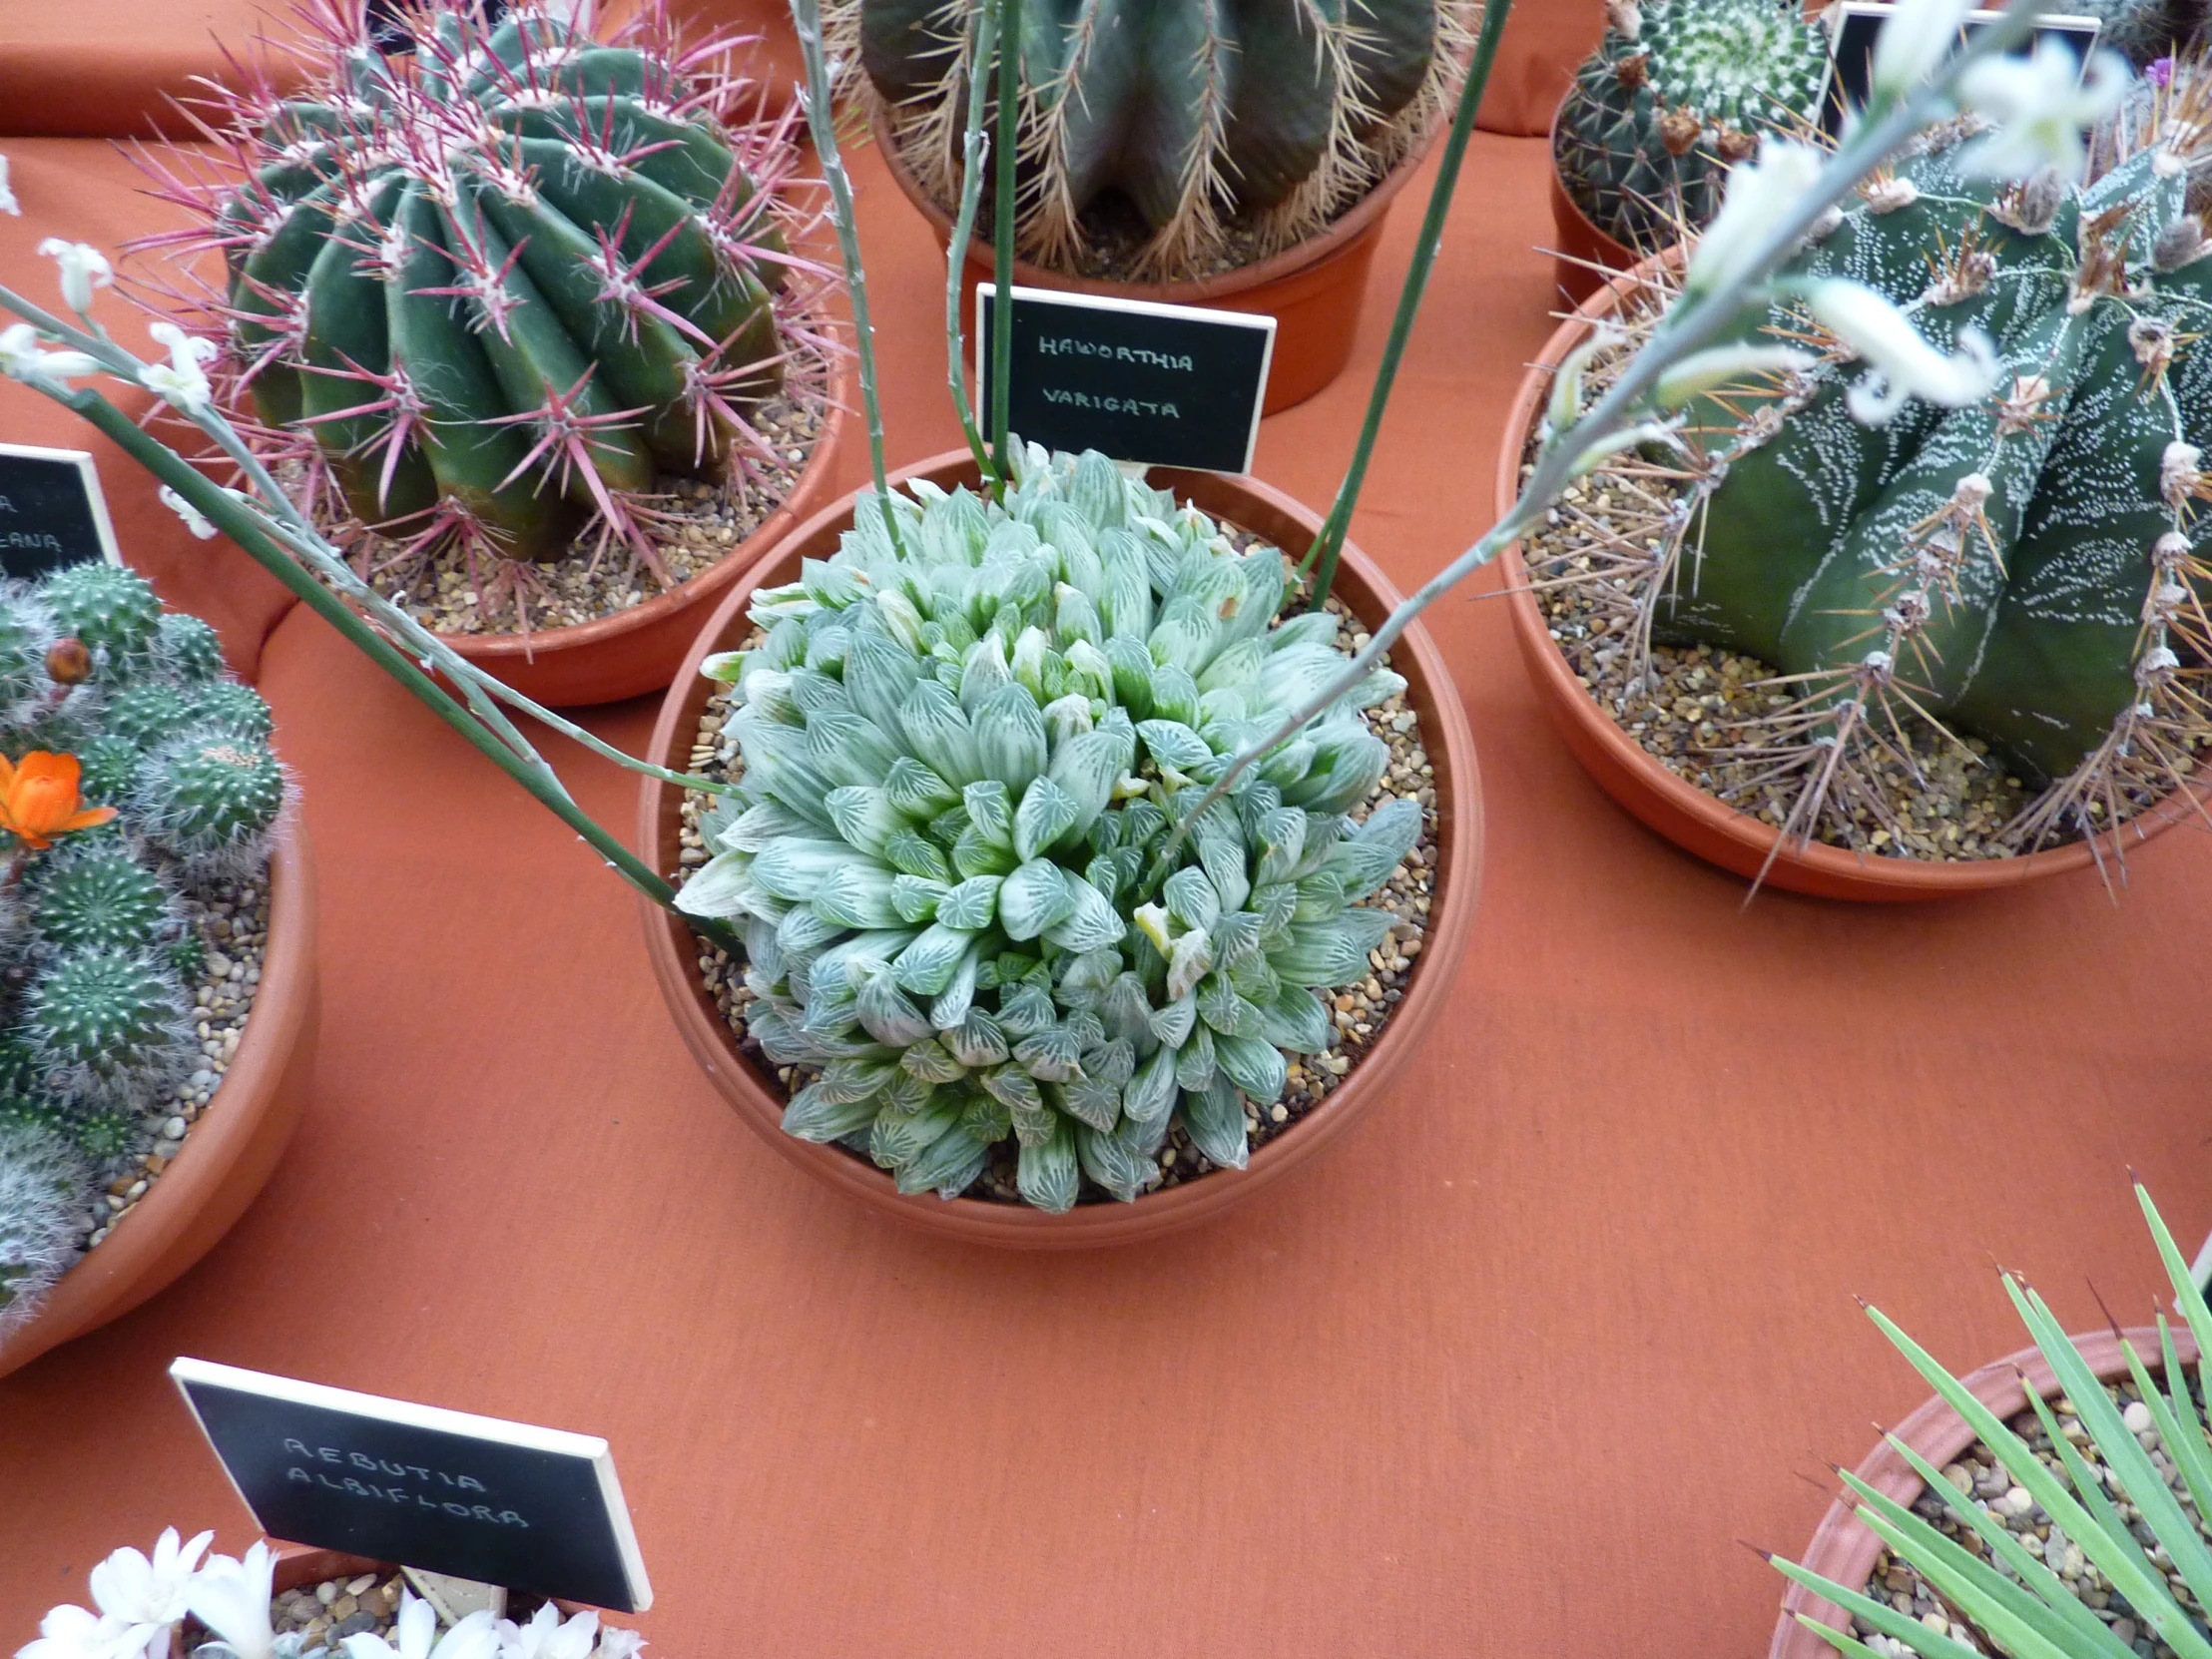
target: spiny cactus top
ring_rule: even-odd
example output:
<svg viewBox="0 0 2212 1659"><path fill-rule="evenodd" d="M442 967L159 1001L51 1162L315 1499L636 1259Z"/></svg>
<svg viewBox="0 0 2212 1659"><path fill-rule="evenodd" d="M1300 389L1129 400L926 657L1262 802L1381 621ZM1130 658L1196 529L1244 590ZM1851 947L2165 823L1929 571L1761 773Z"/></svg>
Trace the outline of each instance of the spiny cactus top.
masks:
<svg viewBox="0 0 2212 1659"><path fill-rule="evenodd" d="M2138 70L2178 50L2203 46L2202 36L2212 12L2205 0L2066 0L2066 5L2050 9L2096 17L2101 24L2099 43L2121 51Z"/></svg>
<svg viewBox="0 0 2212 1659"><path fill-rule="evenodd" d="M1770 766L1803 769L1807 801L1853 789L1899 741L1900 721L1926 716L1955 740L1977 737L2043 795L2007 834L2024 849L2059 831L2100 828L2180 783L2211 731L2201 693L2208 648L2198 504L2212 496L2202 448L2212 437L2212 241L2183 203L2191 174L2209 153L2202 81L2177 84L2108 173L2075 190L2049 177L2000 188L1961 169L1965 123L1930 130L1894 170L1876 177L1787 275L1851 276L1900 305L1927 339L1983 353L1993 370L1990 392L1954 408L1892 399L1879 376L1787 304L1746 323L1828 347L1824 359L1768 396L1713 397L1692 412L1697 453L1663 519L1619 527L1655 549L1639 591L1656 639L1734 649L1783 671L1794 707L1746 739Z"/></svg>
<svg viewBox="0 0 2212 1659"><path fill-rule="evenodd" d="M1558 117L1554 156L1562 186L1593 225L1630 249L1652 249L1676 241L1679 225L1700 228L1717 212L1729 166L1754 152L1759 134L1812 117L1828 56L1824 27L1806 20L1796 0L1612 0L1602 43L1581 68Z"/></svg>
<svg viewBox="0 0 2212 1659"><path fill-rule="evenodd" d="M1107 191L1124 196L1153 234L1140 259L1145 274L1167 280L1206 274L1233 220L1254 232L1263 255L1313 236L1398 162L1425 131L1457 75L1461 47L1480 18L1479 0L1353 0L1319 7L1264 0L1158 5L1120 0L1021 0L1023 198L1016 247L1055 269L1074 270L1088 244L1082 216ZM957 200L973 10L967 0L837 0L830 9L831 31L886 102L901 154L924 188L942 204Z"/></svg>
<svg viewBox="0 0 2212 1659"><path fill-rule="evenodd" d="M204 951L193 912L207 882L259 869L286 795L283 774L270 747L272 715L256 691L227 677L215 631L194 617L164 611L144 577L103 563L58 569L36 585L0 584L0 1334L33 1312L40 1294L75 1257L91 1192L144 1153L192 1062L190 1014Z"/></svg>
<svg viewBox="0 0 2212 1659"><path fill-rule="evenodd" d="M737 687L727 731L744 755L741 793L703 826L717 855L680 890L684 909L744 921L751 1032L774 1062L820 1070L789 1104L787 1131L867 1151L908 1190L957 1196L979 1176L994 1142L1018 1140L1018 1189L1031 1205L1064 1212L1085 1176L1124 1201L1142 1191L1174 1122L1218 1165L1246 1162L1245 1100L1271 1104L1286 1089L1286 1052L1323 1052L1333 1029L1315 989L1363 978L1394 912L1363 905L1416 841L1423 814L1413 801L1392 801L1358 821L1388 759L1355 709L1404 689L1386 671L1273 754L1171 848L1171 831L1241 747L1261 739L1344 668L1327 610L1276 622L1290 591L1281 553L1237 552L1210 519L1122 475L1101 455L1051 457L1031 449L1005 506L917 482L893 498L900 549L867 494L837 554L754 602L765 645L709 664Z"/></svg>
<svg viewBox="0 0 2212 1659"><path fill-rule="evenodd" d="M532 12L484 34L468 7L441 4L411 59L386 60L359 43L328 39L308 90L288 102L233 94L227 136L251 184L178 192L203 214L203 229L178 239L220 245L231 264L226 320L233 367L278 454L295 454L343 494L326 508L426 544L457 535L489 551L548 561L597 523L652 559L638 510L662 477L719 479L764 451L746 416L781 383L786 348L777 313L788 263L779 193L794 154L784 125L728 129L715 119L733 84L660 41L606 47Z"/></svg>

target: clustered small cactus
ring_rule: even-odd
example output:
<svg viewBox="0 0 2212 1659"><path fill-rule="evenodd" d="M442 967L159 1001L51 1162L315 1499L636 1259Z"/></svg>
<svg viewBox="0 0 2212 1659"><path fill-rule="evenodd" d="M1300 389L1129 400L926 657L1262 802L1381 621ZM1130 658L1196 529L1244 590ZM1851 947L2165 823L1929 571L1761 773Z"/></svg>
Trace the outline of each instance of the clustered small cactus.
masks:
<svg viewBox="0 0 2212 1659"><path fill-rule="evenodd" d="M2038 794L1997 838L2014 851L2110 827L2183 783L2212 732L2202 688L2211 643L2198 513L2212 492L2203 446L2212 441L2212 240L2185 202L2190 181L2212 152L2212 86L2186 73L2109 141L2110 169L2078 188L2047 175L2002 186L1974 174L1970 120L1930 129L1784 272L1800 290L1831 276L1864 282L1901 308L1926 340L1958 347L1989 389L1951 406L1910 399L1789 299L1745 323L1746 336L1783 335L1820 356L1772 385L1702 398L1690 411L1683 454L1626 456L1597 476L1617 504L1608 545L1580 579L1612 612L1627 649L1704 643L1772 666L1771 706L1720 748L1793 783L1792 832L1809 834L1829 802L1884 813L1879 771L1925 766L1930 746L1980 768L1976 742Z"/></svg>
<svg viewBox="0 0 2212 1659"><path fill-rule="evenodd" d="M9 764L0 802L0 849L11 854L0 877L0 1335L25 1318L75 1255L91 1192L145 1151L170 1093L191 1068L191 986L203 968L204 947L194 917L195 890L260 868L285 798L285 778L270 746L271 712L256 691L228 677L214 629L188 614L165 612L143 576L96 562L59 569L37 583L0 585L0 755Z"/></svg>
<svg viewBox="0 0 2212 1659"><path fill-rule="evenodd" d="M452 544L513 560L554 561L576 542L623 545L658 570L651 532L669 480L716 480L782 461L748 418L781 387L793 341L807 339L815 286L788 281L790 119L724 122L741 86L713 65L727 41L679 51L650 7L621 44L603 45L544 12L522 11L492 29L469 0L431 0L406 14L420 32L411 56L388 59L342 30L318 39L305 92L281 102L263 89L225 94L208 126L238 170L205 184L180 161L167 184L200 224L143 246L221 249L229 264L229 291L210 309L235 389L226 401L258 410L257 448L302 467L301 499L334 528L353 520L420 550Z"/></svg>
<svg viewBox="0 0 2212 1659"><path fill-rule="evenodd" d="M1020 0L1022 206L1016 228L1017 250L1056 269L1074 270L1092 241L1083 216L1108 192L1124 198L1151 231L1139 267L1161 280L1203 275L1235 225L1251 233L1262 256L1317 234L1405 156L1452 96L1465 44L1480 21L1480 0L1346 0L1342 5L1308 6L1277 0L1223 0L1211 5L1132 6L1121 0ZM901 155L925 190L942 203L956 202L976 10L974 0L840 0L826 9L842 58L857 60L884 107Z"/></svg>
<svg viewBox="0 0 2212 1659"><path fill-rule="evenodd" d="M1730 166L1754 153L1761 133L1811 122L1828 62L1824 25L1807 19L1797 0L1611 0L1602 43L1581 67L1557 118L1554 156L1561 184L1592 225L1628 248L1648 252L1706 224L1718 210Z"/></svg>
<svg viewBox="0 0 2212 1659"><path fill-rule="evenodd" d="M1269 547L1238 553L1216 523L1091 454L1054 456L1027 448L1004 504L916 481L890 497L895 545L876 496L862 494L838 553L753 603L762 645L709 662L707 673L735 684L726 733L744 757L739 792L702 825L715 855L679 892L691 913L743 920L751 1034L772 1061L819 1073L790 1100L787 1132L866 1152L907 1190L956 1197L982 1173L993 1144L1015 1139L1021 1197L1051 1213L1074 1205L1084 1176L1126 1202L1157 1177L1157 1152L1175 1124L1218 1166L1246 1163L1245 1101L1272 1104L1286 1089L1287 1053L1325 1052L1334 1028L1315 990L1362 978L1394 913L1362 905L1413 846L1423 826L1418 804L1393 800L1355 820L1382 778L1388 751L1356 712L1404 689L1386 670L1268 757L1175 842L1172 831L1236 756L1343 671L1336 616L1318 609L1277 622L1291 590L1283 555Z"/></svg>

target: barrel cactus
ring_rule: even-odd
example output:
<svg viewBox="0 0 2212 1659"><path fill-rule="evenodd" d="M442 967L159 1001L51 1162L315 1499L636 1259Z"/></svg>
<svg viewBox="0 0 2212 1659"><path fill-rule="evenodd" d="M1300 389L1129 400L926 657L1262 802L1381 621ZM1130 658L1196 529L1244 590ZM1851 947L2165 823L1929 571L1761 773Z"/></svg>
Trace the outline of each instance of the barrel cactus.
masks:
<svg viewBox="0 0 2212 1659"><path fill-rule="evenodd" d="M1875 777L1941 753L2011 772L2033 796L1999 837L2013 851L2110 826L2181 785L2212 730L2201 692L2208 647L2199 503L2212 497L2203 447L2212 442L2212 242L2184 202L2206 129L2164 111L2118 137L2119 160L2083 186L2062 188L2051 175L2000 187L1974 175L1966 123L1929 130L1899 165L1875 178L1786 273L1817 310L1824 278L1849 277L1886 295L1924 337L1980 369L1954 407L1904 398L1793 299L1746 325L1820 349L1820 359L1762 393L1706 397L1688 415L1689 459L1668 462L1670 499L1613 523L1638 553L1601 575L1629 637L1738 652L1779 671L1759 719L1737 733L1735 753L1801 783L1791 827L1808 833L1825 802L1876 801ZM1649 494L1654 473L1647 458L1600 477Z"/></svg>
<svg viewBox="0 0 2212 1659"><path fill-rule="evenodd" d="M260 868L286 792L269 740L273 722L259 694L228 676L212 629L194 617L165 612L144 577L113 565L87 564L52 572L36 585L0 584L0 1334L35 1311L39 1294L80 1250L94 1188L140 1165L195 1063L192 989L206 957L197 919L210 883Z"/></svg>
<svg viewBox="0 0 2212 1659"><path fill-rule="evenodd" d="M795 156L785 122L723 125L722 106L741 87L710 66L715 46L685 54L655 34L605 46L534 10L487 30L473 5L440 2L422 10L423 34L412 55L388 60L355 38L319 34L303 91L282 102L259 93L228 94L217 118L249 182L177 189L202 221L184 241L223 250L230 276L219 324L240 404L250 398L271 457L299 465L317 516L360 523L425 548L460 541L473 551L541 562L610 538L653 564L652 503L675 480L718 480L773 455L748 419L784 378L792 306L814 303L790 280L782 192Z"/></svg>
<svg viewBox="0 0 2212 1659"><path fill-rule="evenodd" d="M1132 5L1123 0L1021 0L1020 18L1022 205L1015 238L1019 251L1056 269L1075 270L1092 244L1084 215L1109 194L1123 198L1148 230L1138 267L1163 280L1207 274L1235 226L1250 233L1258 257L1315 235L1408 153L1455 87L1464 43L1480 18L1479 0L1350 0L1344 5L1304 6L1277 0L1225 0L1213 5ZM826 10L845 62L857 61L883 105L902 158L924 189L942 204L956 202L974 7L971 0L843 0Z"/></svg>
<svg viewBox="0 0 2212 1659"><path fill-rule="evenodd" d="M1795 0L1613 0L1601 45L1582 65L1558 115L1553 148L1559 180L1592 225L1631 250L1660 247L1709 222L1718 208L1729 166L1754 152L1761 132L1811 121L1827 67L1826 32Z"/></svg>
<svg viewBox="0 0 2212 1659"><path fill-rule="evenodd" d="M775 1064L807 1070L783 1123L796 1137L847 1143L895 1174L900 1190L956 1196L976 1181L997 1142L1018 1142L1018 1191L1029 1204L1057 1213L1075 1203L1083 1177L1126 1201L1158 1176L1158 1151L1175 1125L1216 1165L1244 1166L1247 1100L1264 1109L1285 1092L1288 1053L1322 1053L1335 1033L1317 989L1363 979L1396 914L1365 903L1417 841L1423 811L1409 799L1370 807L1388 757L1357 709L1399 693L1405 682L1382 671L1239 782L1178 844L1172 832L1242 746L1261 739L1344 668L1335 615L1319 609L1279 620L1293 591L1277 550L1235 551L1212 520L1123 475L1105 458L1029 450L1004 505L915 481L890 499L899 545L865 494L837 554L752 604L764 643L707 664L735 689L725 736L743 758L739 792L702 826L715 854L680 890L682 908L743 923L751 1035Z"/></svg>

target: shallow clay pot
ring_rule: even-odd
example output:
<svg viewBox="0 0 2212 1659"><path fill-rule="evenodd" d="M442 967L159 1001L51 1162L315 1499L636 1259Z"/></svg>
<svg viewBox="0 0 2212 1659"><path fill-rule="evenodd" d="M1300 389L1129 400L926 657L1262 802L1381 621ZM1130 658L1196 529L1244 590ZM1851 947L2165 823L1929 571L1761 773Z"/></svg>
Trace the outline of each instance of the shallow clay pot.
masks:
<svg viewBox="0 0 2212 1659"><path fill-rule="evenodd" d="M39 1314L0 1345L0 1377L50 1350L119 1317L161 1292L200 1260L240 1218L271 1176L308 1097L318 1013L313 860L303 828L294 814L276 842L271 861L271 918L263 978L239 1047L220 1087L174 1159L137 1205L57 1284Z"/></svg>
<svg viewBox="0 0 2212 1659"><path fill-rule="evenodd" d="M1545 710L1575 757L1606 792L1640 821L1686 849L1740 875L1756 878L1764 868L1766 884L1825 897L1877 902L1931 899L2013 886L2088 867L2120 868L2123 852L2198 811L2185 795L2172 796L2097 837L2009 858L1944 863L1861 853L1821 843L1777 847L1778 829L1728 806L1669 771L1610 719L1580 682L1550 637L1548 624L1530 588L1517 544L1499 559L1515 637ZM1518 496L1523 451L1549 396L1552 370L1600 319L1633 294L1654 262L1647 261L1591 294L1555 332L1524 379L1506 421L1496 480L1497 512L1502 515Z"/></svg>
<svg viewBox="0 0 2212 1659"><path fill-rule="evenodd" d="M1571 84L1552 117L1547 140L1549 197L1555 230L1554 263L1556 286L1572 304L1578 304L1604 283L1607 271L1627 271L1637 263L1639 255L1596 226L1586 215L1564 186L1557 166L1559 122L1574 91Z"/></svg>
<svg viewBox="0 0 2212 1659"><path fill-rule="evenodd" d="M1395 669L1405 677L1434 776L1438 817L1437 868L1429 924L1409 988L1376 1048L1317 1106L1284 1133L1254 1151L1245 1171L1218 1171L1130 1202L1083 1204L1059 1217L1016 1204L898 1193L889 1175L839 1147L803 1142L782 1132L785 1095L746 1057L697 972L697 935L660 906L643 903L648 946L656 976L687 1044L732 1107L779 1153L828 1185L928 1232L1017 1250L1089 1248L1153 1238L1205 1220L1271 1185L1340 1137L1386 1089L1444 1007L1470 930L1480 873L1482 821L1475 754L1457 693L1434 645L1416 624L1394 647ZM851 520L852 496L820 514L750 572L701 632L660 714L650 752L657 765L682 766L715 685L699 676L698 665L709 653L734 648L751 628L744 617L755 588L795 580L803 557L827 558ZM1304 548L1322 521L1291 498L1254 479L1154 468L1150 482L1286 549ZM643 793L639 850L656 869L673 874L679 868L681 792L648 779ZM1348 543L1334 590L1371 629L1382 622L1399 597L1371 562ZM901 470L892 480L923 476L947 488L979 479L964 448Z"/></svg>
<svg viewBox="0 0 2212 1659"><path fill-rule="evenodd" d="M1866 1583L1883 1545L1856 1515L1857 1501L1848 1492L1831 1506L1797 1563L1853 1590ZM1974 1397L2004 1419L2028 1406L2021 1374L2043 1399L2060 1391L2039 1351L2031 1347L1985 1367L1960 1380ZM1848 1627L1849 1615L1803 1586L1790 1581L1770 1651L1770 1659L1831 1659L1836 1649L1798 1623L1794 1615L1801 1610L1840 1630ZM1975 1442L1976 1435L1959 1414L1939 1397L1931 1397L1893 1431L1927 1460L1941 1468ZM1857 1467L1857 1474L1882 1493L1910 1508L1925 1484L1886 1439ZM2106 1331L2070 1339L2101 1381L2111 1382L2129 1373L2118 1336ZM2135 1328L2122 1334L2155 1377L2162 1357L2155 1328ZM2184 1328L2173 1333L2177 1356L2186 1364L2196 1358L2195 1342Z"/></svg>
<svg viewBox="0 0 2212 1659"><path fill-rule="evenodd" d="M1390 201L1424 160L1431 135L1324 233L1253 265L1204 278L1159 282L1126 282L1070 276L1017 260L1013 283L1087 295L1206 307L1276 316L1278 324L1262 411L1267 416L1307 400L1333 381L1350 360L1368 277ZM877 113L872 133L893 181L933 228L940 247L949 247L953 220L919 186L901 159ZM988 240L972 239L966 257L966 290L994 276L994 252ZM972 321L972 302L963 296L963 314Z"/></svg>
<svg viewBox="0 0 2212 1659"><path fill-rule="evenodd" d="M852 393L850 366L840 357L828 391L824 424L790 495L749 537L700 574L625 611L582 624L518 634L439 634L439 638L462 656L540 705L557 708L600 704L634 697L669 686L703 614L762 556L823 505L829 491Z"/></svg>

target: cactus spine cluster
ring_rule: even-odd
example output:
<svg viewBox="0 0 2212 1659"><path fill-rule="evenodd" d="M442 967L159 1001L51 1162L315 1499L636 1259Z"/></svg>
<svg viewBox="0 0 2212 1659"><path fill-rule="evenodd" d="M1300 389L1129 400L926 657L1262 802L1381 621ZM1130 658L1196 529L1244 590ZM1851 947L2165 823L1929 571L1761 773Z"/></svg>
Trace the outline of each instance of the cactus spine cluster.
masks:
<svg viewBox="0 0 2212 1659"><path fill-rule="evenodd" d="M1056 269L1074 270L1090 244L1083 217L1108 192L1125 199L1151 232L1138 262L1145 274L1165 280L1205 274L1234 224L1252 232L1263 256L1313 236L1403 159L1455 88L1462 46L1480 19L1479 0L1352 0L1314 7L1281 0L1224 0L1208 5L1153 5L1124 0L1020 0L1022 206L1015 235L1018 251ZM941 203L955 203L975 14L974 0L840 0L829 10L844 58L856 58L885 107L901 156L925 190Z"/></svg>
<svg viewBox="0 0 2212 1659"><path fill-rule="evenodd" d="M214 629L187 614L165 613L144 577L114 566L87 563L0 588L0 747L12 779L0 802L0 1334L32 1315L42 1294L76 1257L93 1192L143 1153L194 1059L189 1018L205 951L194 917L196 889L259 868L284 800L284 777L270 747L271 713L257 692L228 677ZM58 808L37 800L34 772L62 793Z"/></svg>
<svg viewBox="0 0 2212 1659"><path fill-rule="evenodd" d="M716 118L737 85L706 66L718 43L687 54L642 33L628 45L604 45L532 10L487 31L465 0L428 6L413 55L388 61L355 39L328 38L302 96L230 95L222 132L248 184L199 190L172 183L203 223L180 241L223 250L230 283L219 317L237 387L252 398L269 452L306 464L314 509L335 525L350 517L424 548L455 540L488 553L541 562L561 557L580 535L623 542L652 564L652 501L668 479L720 480L772 455L748 418L783 382L791 308L814 303L790 281L781 191L794 154L783 123L726 127Z"/></svg>
<svg viewBox="0 0 2212 1659"><path fill-rule="evenodd" d="M1825 802L1874 799L1868 778L1916 749L1915 728L1961 752L1976 739L2041 794L2002 834L2015 850L2110 826L2185 781L2211 729L2201 692L2208 647L2198 505L2212 496L2203 447L2212 436L2212 243L2184 200L2206 153L2204 81L2185 76L2113 148L2119 159L2089 184L2062 189L2051 175L1999 188L1961 164L1972 134L1964 123L1929 130L1797 259L1786 276L1842 276L1873 286L1904 310L1927 340L1980 354L1991 372L1988 393L1953 408L1892 398L1880 377L1786 302L1746 325L1821 348L1821 361L1763 394L1713 396L1691 411L1692 458L1667 465L1677 499L1646 522L1626 512L1613 528L1648 552L1606 572L1634 602L1633 628L1665 644L1710 644L1774 666L1779 709L1743 737L1742 753L1798 781L1792 829L1809 833Z"/></svg>
<svg viewBox="0 0 2212 1659"><path fill-rule="evenodd" d="M1625 247L1647 251L1676 241L1683 228L1700 229L1717 213L1729 167L1753 153L1761 133L1811 120L1828 61L1824 27L1806 20L1797 0L1612 0L1602 43L1580 69L1556 122L1554 158L1562 186L1592 224Z"/></svg>
<svg viewBox="0 0 2212 1659"><path fill-rule="evenodd" d="M735 686L726 735L743 755L741 790L702 826L716 853L680 890L682 908L743 922L751 1033L772 1061L818 1074L792 1097L784 1127L804 1139L844 1142L894 1173L901 1190L956 1196L976 1180L998 1142L1018 1142L1018 1190L1031 1205L1058 1213L1075 1204L1083 1178L1127 1201L1157 1177L1157 1152L1176 1124L1217 1165L1245 1164L1247 1099L1264 1107L1285 1092L1287 1054L1324 1052L1333 1028L1316 990L1363 978L1394 912L1363 905L1417 840L1422 809L1395 799L1357 819L1382 778L1388 751L1356 712L1405 685L1383 671L1253 770L1174 846L1172 830L1241 748L1260 740L1343 669L1336 618L1322 609L1277 622L1291 591L1280 552L1237 552L1213 522L1088 453L1079 458L1029 449L1004 505L915 481L891 498L896 547L873 495L861 495L838 553L753 603L766 643L708 666Z"/></svg>

